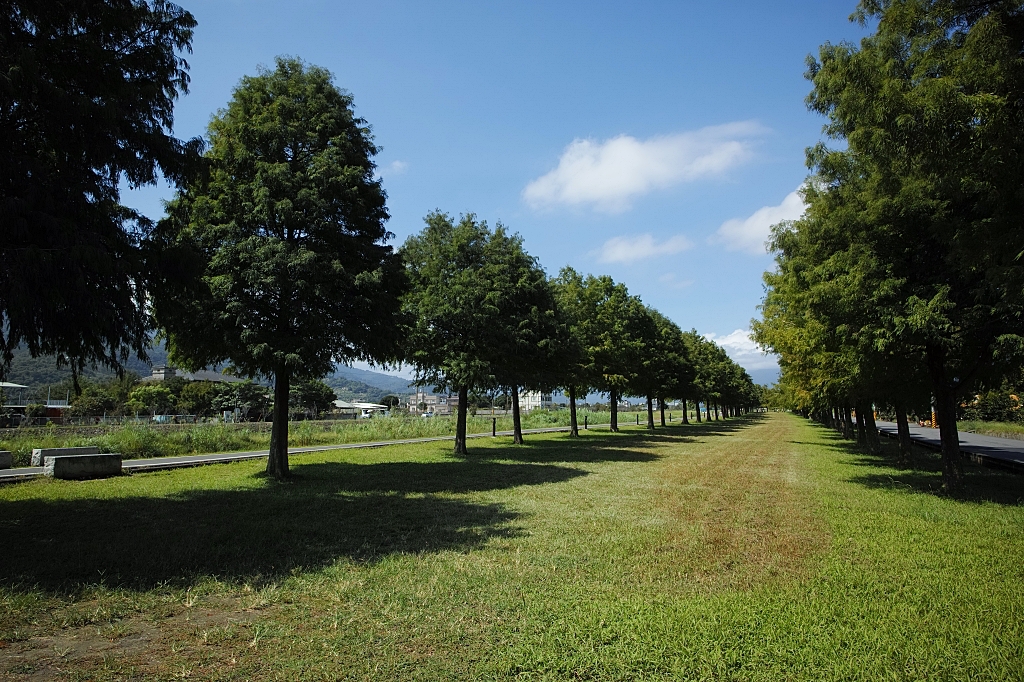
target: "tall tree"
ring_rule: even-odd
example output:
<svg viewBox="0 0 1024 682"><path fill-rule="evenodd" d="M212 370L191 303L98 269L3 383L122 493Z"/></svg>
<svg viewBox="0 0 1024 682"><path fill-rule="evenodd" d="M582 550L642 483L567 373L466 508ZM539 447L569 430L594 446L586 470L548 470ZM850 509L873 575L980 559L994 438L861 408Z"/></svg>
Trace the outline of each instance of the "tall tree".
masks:
<svg viewBox="0 0 1024 682"><path fill-rule="evenodd" d="M171 136L174 100L188 88L188 64L180 54L189 51L196 22L191 14L163 0L11 0L0 15L0 251L0 378L9 366L15 349L23 343L33 355L51 354L71 369L75 380L87 364L104 364L120 372L131 353L145 357L153 324L145 299L154 270L167 269L143 243L151 225L144 217L120 203L120 182L135 187L154 183L160 175L179 186L196 166L202 141L183 142Z"/></svg>
<svg viewBox="0 0 1024 682"><path fill-rule="evenodd" d="M587 281L578 272L567 266L561 270L553 285L560 322L565 325L565 334L562 338L563 345L560 360L559 385L569 397L570 415L570 437L578 437L577 399L596 386L598 381L593 353L598 343L596 288L587 286Z"/></svg>
<svg viewBox="0 0 1024 682"><path fill-rule="evenodd" d="M1020 218L1024 197L1024 14L1020 1L916 0L864 0L856 17L877 22L877 29L859 45L825 45L807 73L815 86L808 100L810 108L828 117L827 134L844 141L845 150L812 149L808 158L826 197L850 186L843 205L860 216L844 223L853 227L853 236L817 262L821 268L861 249L877 262L888 286L878 288L889 300L871 301L872 323L855 329L878 347L922 357L935 398L942 441L944 485L951 490L961 486L962 474L955 410L963 393L1008 360L1018 361L1022 333L1024 272L1018 257L1024 250ZM827 351L841 358L852 345L841 343ZM844 404L842 423L849 425Z"/></svg>
<svg viewBox="0 0 1024 682"><path fill-rule="evenodd" d="M588 276L585 282L594 303L594 331L592 345L588 352L594 360L595 388L609 394L610 402L610 429L618 432L618 401L628 390L631 382L644 361L645 340L650 338L650 319L640 299L630 295L624 284L616 283L608 276Z"/></svg>
<svg viewBox="0 0 1024 682"><path fill-rule="evenodd" d="M454 449L456 455L467 455L466 427L469 392L475 388L486 388L495 386L493 354L498 331L501 327L501 309L492 293L492 286L486 271L490 231L487 225L472 214L462 216L458 223L446 214L434 212L425 217L426 227L422 232L407 239L400 251L412 286L404 299L404 309L412 322L406 341L405 359L416 368L419 381L438 390L450 390L458 393L458 408Z"/></svg>
<svg viewBox="0 0 1024 682"><path fill-rule="evenodd" d="M487 240L483 273L487 288L487 303L496 310L491 351L494 377L498 386L508 388L512 399L513 415L513 442L523 444L519 390L550 390L558 385L559 364L565 357L564 326L559 323L553 291L539 262L525 251L521 236L508 233L500 223Z"/></svg>
<svg viewBox="0 0 1024 682"><path fill-rule="evenodd" d="M193 248L202 256L203 272L191 295L157 298L156 317L166 331L171 356L184 367L202 367L228 360L241 375L274 378L274 407L268 473L280 479L288 475L288 394L292 379L315 379L328 373L336 363L359 359L385 361L397 358L401 329L398 311L405 280L399 259L387 243L385 194L374 174L373 156L377 151L365 121L353 115L352 97L336 88L328 71L293 59L277 58L275 68L242 80L228 105L210 123L209 176L183 190L169 207L169 217L160 225L162 239L176 246Z"/></svg>

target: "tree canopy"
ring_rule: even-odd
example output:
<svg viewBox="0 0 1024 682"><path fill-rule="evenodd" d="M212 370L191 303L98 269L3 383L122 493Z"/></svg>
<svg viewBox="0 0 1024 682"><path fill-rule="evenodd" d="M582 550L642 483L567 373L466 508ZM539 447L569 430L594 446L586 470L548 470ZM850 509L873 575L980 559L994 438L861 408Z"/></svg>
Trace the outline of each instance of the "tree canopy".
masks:
<svg viewBox="0 0 1024 682"><path fill-rule="evenodd" d="M174 100L189 88L188 65L181 54L189 51L196 22L190 13L163 0L115 0L87 1L14 0L0 18L0 206L0 377L11 362L14 350L23 344L34 356L46 354L71 367L75 381L86 365L100 363L121 372L130 354L145 357L154 323L147 307L147 293L158 272L172 275L161 255L146 246L151 222L119 202L122 181L132 188L154 183L160 176L180 186L196 168L202 141L183 142L171 136Z"/></svg>
<svg viewBox="0 0 1024 682"><path fill-rule="evenodd" d="M864 0L854 18L877 22L877 29L858 46L825 44L807 71L813 86L807 105L827 117L826 134L843 142L839 150L820 145L807 152L813 175L802 191L809 208L802 219L776 227L772 245L777 255L778 270L767 274L764 319L754 326L759 342L780 354L787 394L807 409L852 435L851 405L859 419L873 420L872 402L893 404L903 433L907 406L931 392L941 431L945 486L955 490L962 479L956 423L957 407L966 393L1019 365L1024 319L1021 213L1024 203L1024 106L1024 16L1021 2L968 2L960 0Z"/></svg>
<svg viewBox="0 0 1024 682"><path fill-rule="evenodd" d="M210 123L209 174L185 188L171 204L159 235L169 245L193 250L201 262L201 276L186 293L157 298L155 310L166 335L172 358L183 366L197 368L230 360L237 374L274 378L274 419L268 473L287 476L287 423L290 380L324 377L336 363L360 359L383 361L398 359L401 327L398 302L405 283L400 261L387 243L385 194L375 176L372 158L377 151L365 121L353 115L351 97L334 86L329 71L280 57L273 68L242 80L229 103Z"/></svg>

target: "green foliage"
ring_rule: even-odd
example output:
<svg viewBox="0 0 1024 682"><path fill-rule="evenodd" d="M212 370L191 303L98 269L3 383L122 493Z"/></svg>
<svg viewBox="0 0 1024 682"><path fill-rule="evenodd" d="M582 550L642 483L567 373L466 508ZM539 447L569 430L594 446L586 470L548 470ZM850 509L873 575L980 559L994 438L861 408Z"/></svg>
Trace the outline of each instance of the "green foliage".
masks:
<svg viewBox="0 0 1024 682"><path fill-rule="evenodd" d="M814 87L807 101L811 109L828 117L826 133L842 142L840 151L820 145L807 152L814 176L802 189L808 208L803 219L777 227L773 240L779 270L766 274L765 318L754 326L758 341L778 353L791 402L811 411L871 402L894 404L900 417L933 394L941 428L948 487L960 486L959 448L955 425L957 404L981 386L996 384L1021 366L1024 328L1024 269L1020 262L1024 239L1018 223L1024 201L1024 70L1021 2L966 3L955 0L862 1L857 17L877 24L859 46L825 44L806 73Z"/></svg>
<svg viewBox="0 0 1024 682"><path fill-rule="evenodd" d="M275 425L287 430L286 410L290 377L305 379L327 375L336 363L360 358L382 360L397 358L399 334L398 298L405 284L400 261L387 243L385 195L374 173L373 155L377 152L365 121L352 114L352 97L336 88L327 70L279 57L273 69L242 80L227 107L216 114L209 127L208 176L184 189L168 207L169 215L161 224L160 237L165 243L194 253L202 276L185 291L167 291L155 304L157 318L166 330L172 358L185 367L198 368L229 360L241 375L274 377L277 395ZM281 433L268 466L276 476L287 474L286 433Z"/></svg>
<svg viewBox="0 0 1024 682"><path fill-rule="evenodd" d="M143 384L132 389L126 406L135 411L147 411L151 413L165 413L173 407L174 397L171 391L162 385L150 384Z"/></svg>
<svg viewBox="0 0 1024 682"><path fill-rule="evenodd" d="M18 0L4 4L0 65L5 84L0 91L0 199L4 206L0 261L0 316L4 321L0 344L0 377L6 370L20 344L34 356L50 355L77 375L93 363L123 369L130 352L145 358L153 323L148 311L147 295L163 257L143 243L150 224L141 214L120 204L121 182L132 187L155 183L159 176L179 185L197 162L201 141L181 142L171 136L173 102L188 86L187 64L181 54L189 50L195 21L191 14L172 4L154 0L105 0L94 2L51 2L47 0Z"/></svg>
<svg viewBox="0 0 1024 682"><path fill-rule="evenodd" d="M291 390L290 401L292 406L304 408L315 419L322 413L332 410L334 402L337 398L333 389L322 381L318 380L299 381Z"/></svg>
<svg viewBox="0 0 1024 682"><path fill-rule="evenodd" d="M496 384L493 352L504 321L500 319L501 311L488 278L488 243L493 235L485 222L478 221L473 214L463 215L457 224L449 215L435 212L425 217L426 226L422 232L407 239L401 249L411 286L404 300L404 309L412 324L407 340L407 360L416 367L420 381L440 391L490 387Z"/></svg>

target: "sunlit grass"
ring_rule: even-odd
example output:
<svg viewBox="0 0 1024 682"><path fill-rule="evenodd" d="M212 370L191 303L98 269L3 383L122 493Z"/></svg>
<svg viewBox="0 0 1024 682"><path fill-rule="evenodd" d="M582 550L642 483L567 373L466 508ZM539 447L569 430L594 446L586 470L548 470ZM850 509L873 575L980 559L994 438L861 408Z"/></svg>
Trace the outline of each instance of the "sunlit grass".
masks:
<svg viewBox="0 0 1024 682"><path fill-rule="evenodd" d="M259 463L241 463L85 482L40 481L0 488L0 640L0 676L9 670L92 679L180 679L335 679L848 680L1019 679L1024 652L1024 478L969 466L968 492L958 500L942 496L937 462L924 455L917 469L898 469L888 457L870 457L796 416L772 415L698 426L588 434L574 443L563 434L530 437L518 448L507 438L472 440L468 459L453 459L447 442L294 456L295 481L276 483L260 475Z"/></svg>
<svg viewBox="0 0 1024 682"><path fill-rule="evenodd" d="M104 452L117 452L127 459L266 449L269 445L270 435L268 428L256 428L250 425L214 423L180 426L170 429L130 422L123 425L112 426L99 435L84 435L73 428L7 429L0 431L0 449L13 452L15 466L29 466L32 448L97 446ZM422 418L410 415L354 420L292 422L289 431L289 445L297 447L405 439L454 435L456 421L451 417ZM526 429L569 425L568 410L534 411L523 414L523 425ZM492 417L481 414L468 418L467 429L469 433L488 433L492 427ZM608 413L581 410L579 414L580 425L587 416L591 423L608 422ZM496 417L496 427L499 431L512 429L512 419L508 416Z"/></svg>

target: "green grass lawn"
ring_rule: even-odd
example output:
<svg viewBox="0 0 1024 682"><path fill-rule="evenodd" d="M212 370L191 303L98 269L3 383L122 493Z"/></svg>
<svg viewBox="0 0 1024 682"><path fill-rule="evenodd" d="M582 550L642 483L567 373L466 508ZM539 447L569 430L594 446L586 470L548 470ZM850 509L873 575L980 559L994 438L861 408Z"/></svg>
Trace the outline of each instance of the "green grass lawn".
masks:
<svg viewBox="0 0 1024 682"><path fill-rule="evenodd" d="M32 448L96 446L103 452L120 453L125 459L268 449L270 439L269 424L235 424L211 423L165 427L130 422L99 429L100 433L87 434L75 427L18 428L0 430L0 449L13 452L15 466L29 466ZM289 446L296 447L407 439L454 435L456 420L452 417L424 418L406 415L355 420L292 422L289 429ZM536 410L522 414L523 429L569 425L569 410ZM467 433L489 433L492 428L492 417L482 414L468 417ZM581 426L587 416L591 424L608 423L609 413L580 410L578 420ZM512 416L496 417L496 426L499 431L512 429ZM634 415L630 413L625 418L631 421Z"/></svg>
<svg viewBox="0 0 1024 682"><path fill-rule="evenodd" d="M797 416L778 414L645 432L632 427L620 434L589 432L576 442L561 434L534 436L517 448L506 438L470 441L471 456L454 459L445 443L293 456L294 481L278 484L259 475L262 463L248 462L85 482L39 481L0 487L0 679L246 679L933 680L1024 680L1024 477L969 466L968 492L956 500L941 495L936 457L920 452L912 469L897 469L893 458L868 456Z"/></svg>

